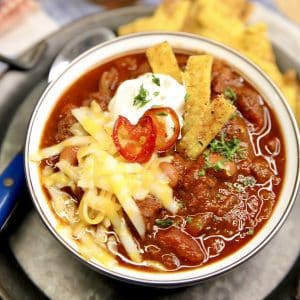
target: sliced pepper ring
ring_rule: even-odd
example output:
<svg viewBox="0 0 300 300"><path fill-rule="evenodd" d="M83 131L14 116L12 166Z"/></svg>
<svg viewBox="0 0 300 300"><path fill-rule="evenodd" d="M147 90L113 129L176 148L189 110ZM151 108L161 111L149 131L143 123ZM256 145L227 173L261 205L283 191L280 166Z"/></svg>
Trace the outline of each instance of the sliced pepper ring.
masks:
<svg viewBox="0 0 300 300"><path fill-rule="evenodd" d="M127 161L132 162L145 163L150 159L155 148L156 134L156 128L153 123L152 118L148 116L143 116L136 125L131 124L129 120L125 117L119 116L114 125L113 132L113 140L116 147L119 152Z"/></svg>
<svg viewBox="0 0 300 300"><path fill-rule="evenodd" d="M164 152L173 147L177 140L180 132L180 125L178 117L176 113L172 108L168 107L157 107L159 108L154 108L147 110L143 115L151 117L154 124L156 128L157 133L155 149L159 152ZM166 122L168 117L172 124L172 129L173 131L171 135L168 135Z"/></svg>

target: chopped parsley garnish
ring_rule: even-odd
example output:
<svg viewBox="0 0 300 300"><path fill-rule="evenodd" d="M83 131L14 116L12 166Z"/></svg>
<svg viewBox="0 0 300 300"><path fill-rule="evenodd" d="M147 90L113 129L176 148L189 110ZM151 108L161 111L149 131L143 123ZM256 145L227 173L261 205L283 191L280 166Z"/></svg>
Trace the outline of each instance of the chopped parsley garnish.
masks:
<svg viewBox="0 0 300 300"><path fill-rule="evenodd" d="M252 176L247 176L241 179L241 183L246 187L254 187L256 183L256 179Z"/></svg>
<svg viewBox="0 0 300 300"><path fill-rule="evenodd" d="M197 226L198 229L202 229L203 225L201 222L198 222L196 226Z"/></svg>
<svg viewBox="0 0 300 300"><path fill-rule="evenodd" d="M230 120L232 120L236 118L237 116L237 112L236 112L232 113L232 114L230 118Z"/></svg>
<svg viewBox="0 0 300 300"><path fill-rule="evenodd" d="M247 234L248 235L253 235L254 233L254 228L249 228Z"/></svg>
<svg viewBox="0 0 300 300"><path fill-rule="evenodd" d="M233 103L235 103L235 102L237 99L236 93L229 87L227 87L224 92L224 96Z"/></svg>
<svg viewBox="0 0 300 300"><path fill-rule="evenodd" d="M156 115L159 116L167 116L169 115L165 112L161 111L162 112L157 112Z"/></svg>
<svg viewBox="0 0 300 300"><path fill-rule="evenodd" d="M214 163L211 163L210 160L210 153L207 149L204 153L204 164L203 168L198 171L198 174L197 172L198 177L202 177L206 175L206 170L211 168L215 171L225 170L224 162L226 161L222 160L219 160Z"/></svg>
<svg viewBox="0 0 300 300"><path fill-rule="evenodd" d="M205 169L200 170L198 172L198 176L203 177L201 176L205 176L206 172Z"/></svg>
<svg viewBox="0 0 300 300"><path fill-rule="evenodd" d="M210 144L210 151L219 153L229 160L233 160L233 159L236 155L241 156L244 150L245 149L240 146L240 140L236 138L234 138L230 140L225 140L225 135L221 133L220 140L216 139L213 140Z"/></svg>
<svg viewBox="0 0 300 300"><path fill-rule="evenodd" d="M189 99L189 95L190 94L186 93L184 99L184 101L187 101Z"/></svg>
<svg viewBox="0 0 300 300"><path fill-rule="evenodd" d="M149 91L145 89L143 85L141 85L139 91L138 95L135 96L134 99L133 105L138 107L139 108L140 108L147 104L150 100L147 100L148 94L149 96Z"/></svg>
<svg viewBox="0 0 300 300"><path fill-rule="evenodd" d="M217 171L224 170L225 169L224 162L225 161L220 160L218 161L212 165L213 169L215 170L213 171Z"/></svg>
<svg viewBox="0 0 300 300"><path fill-rule="evenodd" d="M158 86L160 86L160 79L153 74L152 75L152 82Z"/></svg>
<svg viewBox="0 0 300 300"><path fill-rule="evenodd" d="M233 184L230 182L225 182L225 184L229 189L233 189Z"/></svg>
<svg viewBox="0 0 300 300"><path fill-rule="evenodd" d="M186 222L187 224L191 224L193 220L194 219L190 216L186 217Z"/></svg>
<svg viewBox="0 0 300 300"><path fill-rule="evenodd" d="M209 158L210 153L209 151L205 151L204 154L204 166L202 170L199 170L198 175L199 176L204 176L206 172L207 169L211 168L215 171L217 172L218 171L224 170L226 169L224 164L225 160L219 160L214 163L211 163L210 160L210 156Z"/></svg>
<svg viewBox="0 0 300 300"><path fill-rule="evenodd" d="M245 193L246 191L245 189L247 188L241 184L242 183L236 182L233 184L234 189L239 193Z"/></svg>
<svg viewBox="0 0 300 300"><path fill-rule="evenodd" d="M247 187L254 187L256 183L256 179L252 176L247 176L239 175L237 182L232 183L228 182L225 182L225 185L232 191L234 190L239 193L245 193Z"/></svg>
<svg viewBox="0 0 300 300"><path fill-rule="evenodd" d="M173 220L169 219L156 219L155 222L156 225L162 228L166 228L172 225L173 225Z"/></svg>
<svg viewBox="0 0 300 300"><path fill-rule="evenodd" d="M153 94L154 96L158 96L159 95L159 91L155 91Z"/></svg>
<svg viewBox="0 0 300 300"><path fill-rule="evenodd" d="M209 160L209 151L205 151L204 154L204 163L205 161L204 169L207 169L211 167L211 164Z"/></svg>

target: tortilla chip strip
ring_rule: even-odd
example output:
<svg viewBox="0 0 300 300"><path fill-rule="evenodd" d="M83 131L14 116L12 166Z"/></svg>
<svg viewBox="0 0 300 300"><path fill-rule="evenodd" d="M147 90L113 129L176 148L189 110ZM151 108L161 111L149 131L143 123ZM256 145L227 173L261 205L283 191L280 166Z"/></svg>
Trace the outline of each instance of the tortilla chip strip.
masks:
<svg viewBox="0 0 300 300"><path fill-rule="evenodd" d="M186 66L186 70L183 74L183 80L187 91L187 95L185 105L185 116L184 114L185 121L182 130L183 135L188 132L200 121L198 120L204 120L204 115L209 107L211 94L211 74L213 59L213 57L209 55L199 55L197 56L190 56Z"/></svg>
<svg viewBox="0 0 300 300"><path fill-rule="evenodd" d="M236 109L230 102L221 95L212 101L205 113L203 120L197 122L183 137L180 142L179 149L182 149L188 157L192 159L196 159L206 148L209 144L215 137L226 123L232 116Z"/></svg>
<svg viewBox="0 0 300 300"><path fill-rule="evenodd" d="M158 8L155 12L153 16L149 17L140 18L133 22L119 27L118 32L119 35L123 35L137 32L146 31L156 31L161 30L176 31L180 31L186 18L190 5L190 0L165 0Z"/></svg>
<svg viewBox="0 0 300 300"><path fill-rule="evenodd" d="M230 118L236 109L230 102L223 97L219 97L212 102L210 102L211 94L211 75L212 71L213 57L209 55L199 55L197 56L190 56L186 66L186 70L183 74L182 77L187 90L187 98L185 104L184 124L182 130L183 137L179 143L178 148L184 151L189 158L194 159L198 157L201 153L215 137L224 125Z"/></svg>
<svg viewBox="0 0 300 300"><path fill-rule="evenodd" d="M183 136L178 146L178 148L183 150L189 158L195 158L202 152L202 146L199 142L199 136L201 129L200 129L210 116L209 114L210 108L211 86L211 76L213 57L209 55L200 55L198 56L192 56L187 60L186 70L182 75L185 86L186 86L187 94L185 105L184 124L182 130L182 134Z"/></svg>
<svg viewBox="0 0 300 300"><path fill-rule="evenodd" d="M210 115L206 123L203 123L201 130L198 136L199 144L202 144L201 153L216 136L220 132L223 127L230 119L233 115L236 110L236 107L230 103L230 101L225 98L224 95L220 95L211 102Z"/></svg>
<svg viewBox="0 0 300 300"><path fill-rule="evenodd" d="M179 82L181 83L182 81L182 74L177 62L176 58L171 47L168 42L164 42L160 44L159 44L147 49L146 54L150 65L152 69L153 73L164 74L169 75L174 78Z"/></svg>

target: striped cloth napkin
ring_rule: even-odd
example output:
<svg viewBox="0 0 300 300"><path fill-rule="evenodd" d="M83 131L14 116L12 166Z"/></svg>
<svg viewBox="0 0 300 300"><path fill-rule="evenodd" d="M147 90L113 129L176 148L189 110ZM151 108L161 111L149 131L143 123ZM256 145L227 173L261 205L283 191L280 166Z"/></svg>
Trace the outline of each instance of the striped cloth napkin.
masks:
<svg viewBox="0 0 300 300"><path fill-rule="evenodd" d="M0 53L11 58L16 57L49 34L58 28L58 24L42 11L39 5L33 0L0 0ZM0 74L8 68L5 64L0 63Z"/></svg>

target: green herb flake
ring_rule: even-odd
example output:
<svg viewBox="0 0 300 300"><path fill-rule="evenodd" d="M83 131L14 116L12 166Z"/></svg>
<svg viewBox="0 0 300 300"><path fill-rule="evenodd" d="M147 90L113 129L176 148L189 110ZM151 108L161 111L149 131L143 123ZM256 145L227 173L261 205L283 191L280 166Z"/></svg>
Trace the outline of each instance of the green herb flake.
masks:
<svg viewBox="0 0 300 300"><path fill-rule="evenodd" d="M190 216L186 217L186 222L187 224L191 224L193 220L194 219Z"/></svg>
<svg viewBox="0 0 300 300"><path fill-rule="evenodd" d="M187 93L186 92L184 99L184 101L187 101L189 99L190 95Z"/></svg>
<svg viewBox="0 0 300 300"><path fill-rule="evenodd" d="M198 229L202 229L203 228L203 224L200 222L198 222L196 226L197 226Z"/></svg>
<svg viewBox="0 0 300 300"><path fill-rule="evenodd" d="M198 176L201 177L205 176L206 173L205 169L200 170L198 172Z"/></svg>
<svg viewBox="0 0 300 300"><path fill-rule="evenodd" d="M222 195L218 193L217 192L216 197L217 201L223 201L224 198L223 195Z"/></svg>
<svg viewBox="0 0 300 300"><path fill-rule="evenodd" d="M159 91L155 91L153 94L154 96L158 96L160 92Z"/></svg>
<svg viewBox="0 0 300 300"><path fill-rule="evenodd" d="M233 190L233 184L230 182L225 182L225 184L229 190Z"/></svg>
<svg viewBox="0 0 300 300"><path fill-rule="evenodd" d="M245 149L241 147L240 142L240 140L236 138L232 138L231 140L225 140L225 134L222 133L220 136L220 139L214 139L210 144L210 150L213 152L219 153L225 157L227 159L233 161L234 157L238 156L240 157Z"/></svg>
<svg viewBox="0 0 300 300"><path fill-rule="evenodd" d="M161 111L162 112L157 112L156 115L159 116L167 116L169 115L165 112Z"/></svg>
<svg viewBox="0 0 300 300"><path fill-rule="evenodd" d="M237 117L237 113L236 112L232 113L232 115L230 116L230 120L232 120L236 118Z"/></svg>
<svg viewBox="0 0 300 300"><path fill-rule="evenodd" d="M256 179L252 176L247 176L245 177L241 180L241 183L246 187L254 187L256 183Z"/></svg>
<svg viewBox="0 0 300 300"><path fill-rule="evenodd" d="M173 220L169 219L156 219L155 221L155 225L159 226L161 228L166 228L172 225L173 225L174 221L173 223Z"/></svg>
<svg viewBox="0 0 300 300"><path fill-rule="evenodd" d="M245 185L244 187L241 183L235 182L233 185L235 190L239 193L245 193Z"/></svg>
<svg viewBox="0 0 300 300"><path fill-rule="evenodd" d="M218 161L215 163L214 163L212 167L213 167L214 171L220 171L225 169L224 162L225 161L220 160Z"/></svg>
<svg viewBox="0 0 300 300"><path fill-rule="evenodd" d="M204 169L207 169L211 167L211 164L209 158L209 151L205 151L204 154L204 162L205 164Z"/></svg>
<svg viewBox="0 0 300 300"><path fill-rule="evenodd" d="M143 85L141 85L139 91L138 95L135 96L134 99L133 105L138 107L139 108L140 108L147 104L150 100L147 100L148 94L149 96L149 91L145 89Z"/></svg>
<svg viewBox="0 0 300 300"><path fill-rule="evenodd" d="M183 201L178 201L178 205L180 209L184 209L185 207L185 205Z"/></svg>
<svg viewBox="0 0 300 300"><path fill-rule="evenodd" d="M247 232L247 235L254 235L254 228L249 228Z"/></svg>
<svg viewBox="0 0 300 300"><path fill-rule="evenodd" d="M233 103L235 103L236 99L237 101L237 96L235 92L231 89L233 88L227 87L224 92L224 96Z"/></svg>
<svg viewBox="0 0 300 300"><path fill-rule="evenodd" d="M152 81L155 85L160 86L160 79L153 74L152 75Z"/></svg>

